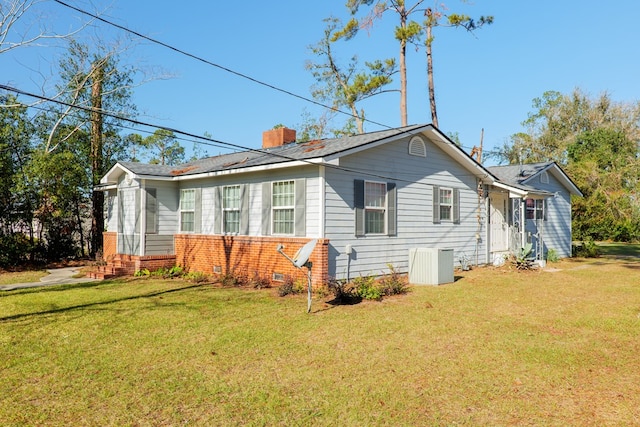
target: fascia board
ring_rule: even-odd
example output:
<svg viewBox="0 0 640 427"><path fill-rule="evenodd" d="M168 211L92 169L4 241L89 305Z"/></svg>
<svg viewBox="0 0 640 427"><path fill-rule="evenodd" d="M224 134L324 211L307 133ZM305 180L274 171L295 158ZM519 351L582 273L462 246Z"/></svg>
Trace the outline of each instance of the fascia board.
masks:
<svg viewBox="0 0 640 427"><path fill-rule="evenodd" d="M459 163L475 176L488 184L495 184L499 180L493 174L475 160L467 153L459 147L445 135L435 128L431 128L430 132L436 136L437 140L429 139L433 142L442 149L442 150Z"/></svg>
<svg viewBox="0 0 640 427"><path fill-rule="evenodd" d="M314 165L321 165L326 163L323 158L314 158L301 161L294 161L277 163L243 168L238 168L222 170L196 174L178 176L169 178L170 179L176 181L183 181L230 175L237 175L247 173L268 171L296 167Z"/></svg>
<svg viewBox="0 0 640 427"><path fill-rule="evenodd" d="M554 162L553 162L543 169L542 169L522 182L526 184L528 182L532 179L539 176L543 172L550 172L571 194L583 197L583 194L577 186L573 182L565 172Z"/></svg>
<svg viewBox="0 0 640 427"><path fill-rule="evenodd" d="M522 197L526 196L528 192L525 190L517 188L507 184L505 184L499 181L495 181L492 185L498 188L500 188L509 191L510 198L511 197Z"/></svg>
<svg viewBox="0 0 640 427"><path fill-rule="evenodd" d="M117 163L101 178L100 183L103 184L110 184L117 183L118 178L123 174L127 173L128 174L135 175L131 171L119 163Z"/></svg>
<svg viewBox="0 0 640 427"><path fill-rule="evenodd" d="M382 145L386 144L395 140L398 140L410 135L412 136L425 133L428 129L434 129L431 125L424 126L394 135L375 141L365 144L328 155L323 158L326 162L331 162L345 156L354 154Z"/></svg>

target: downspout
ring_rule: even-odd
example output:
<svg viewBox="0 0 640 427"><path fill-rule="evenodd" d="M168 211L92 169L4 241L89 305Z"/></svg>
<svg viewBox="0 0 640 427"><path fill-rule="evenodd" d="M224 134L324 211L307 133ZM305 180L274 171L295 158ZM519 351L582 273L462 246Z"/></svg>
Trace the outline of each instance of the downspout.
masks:
<svg viewBox="0 0 640 427"><path fill-rule="evenodd" d="M318 182L319 190L319 205L320 209L319 216L319 223L318 225L319 229L318 238L325 238L325 219L326 211L325 207L326 199L326 180L325 173L326 175L326 170L325 166L321 165L319 167L319 184Z"/></svg>

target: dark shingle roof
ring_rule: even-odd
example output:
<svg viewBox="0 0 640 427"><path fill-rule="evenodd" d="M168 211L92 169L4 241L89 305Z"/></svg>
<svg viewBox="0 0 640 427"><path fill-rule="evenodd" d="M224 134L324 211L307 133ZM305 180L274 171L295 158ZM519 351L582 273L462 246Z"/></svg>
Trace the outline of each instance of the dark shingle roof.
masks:
<svg viewBox="0 0 640 427"><path fill-rule="evenodd" d="M492 166L487 168L488 170L502 181L508 184L522 184L522 183L541 171L548 168L553 162L544 162L538 163L517 165L499 166Z"/></svg>
<svg viewBox="0 0 640 427"><path fill-rule="evenodd" d="M139 175L168 176L182 176L265 165L294 161L306 160L329 156L378 141L422 128L427 125L413 125L405 127L396 128L347 137L323 139L304 143L291 143L276 147L265 149L244 151L210 157L198 160L177 166L155 165L130 162L120 162L121 165Z"/></svg>

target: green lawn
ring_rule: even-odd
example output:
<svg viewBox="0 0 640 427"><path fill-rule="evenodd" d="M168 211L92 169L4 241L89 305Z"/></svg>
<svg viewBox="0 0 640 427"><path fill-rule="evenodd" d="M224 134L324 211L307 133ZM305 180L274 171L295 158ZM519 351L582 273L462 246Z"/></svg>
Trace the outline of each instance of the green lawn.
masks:
<svg viewBox="0 0 640 427"><path fill-rule="evenodd" d="M330 298L315 297L311 314L306 314L306 296L278 297L275 289L260 290L228 288L167 280L138 279L0 292L0 425L300 425L362 426L369 425L493 425L589 426L640 425L640 262L602 259L576 259L548 265L548 272L516 272L507 269L481 268L458 274L456 283L435 287L413 287L409 294L361 304L337 306L326 303Z"/></svg>
<svg viewBox="0 0 640 427"><path fill-rule="evenodd" d="M18 283L38 282L43 277L47 276L49 273L44 270L25 270L27 271L13 272L2 272L0 275L0 286L13 284Z"/></svg>
<svg viewBox="0 0 640 427"><path fill-rule="evenodd" d="M597 245L600 251L604 256L627 257L635 257L640 258L640 244L623 243L615 242L598 242Z"/></svg>

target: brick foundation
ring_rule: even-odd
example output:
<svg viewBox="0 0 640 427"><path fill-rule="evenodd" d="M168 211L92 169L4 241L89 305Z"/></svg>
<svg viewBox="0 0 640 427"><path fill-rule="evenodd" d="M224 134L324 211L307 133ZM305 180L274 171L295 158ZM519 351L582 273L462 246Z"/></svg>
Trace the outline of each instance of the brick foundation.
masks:
<svg viewBox="0 0 640 427"><path fill-rule="evenodd" d="M117 251L117 232L103 232L103 250L102 257L104 261L108 261L116 255Z"/></svg>
<svg viewBox="0 0 640 427"><path fill-rule="evenodd" d="M219 273L242 272L250 276L256 273L273 280L273 273L292 276L295 280L306 280L307 268L297 269L284 257L276 249L278 244L283 244L285 253L292 257L302 246L312 239L302 238L204 235L193 235L182 234L174 236L174 244L176 256L176 263L189 271L196 271L208 274L217 273L214 269L220 269ZM328 280L328 239L319 239L310 260L313 264L312 271L312 283L314 287L322 286ZM272 280L275 286L279 283Z"/></svg>

